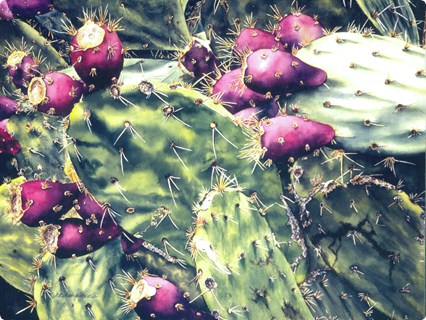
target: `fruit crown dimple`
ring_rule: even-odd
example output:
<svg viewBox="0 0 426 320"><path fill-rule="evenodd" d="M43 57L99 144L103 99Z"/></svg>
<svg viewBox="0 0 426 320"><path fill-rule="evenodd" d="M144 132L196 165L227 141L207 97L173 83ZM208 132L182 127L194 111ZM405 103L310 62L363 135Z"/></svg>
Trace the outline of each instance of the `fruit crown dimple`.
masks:
<svg viewBox="0 0 426 320"><path fill-rule="evenodd" d="M44 100L46 96L46 85L41 77L34 77L31 81L28 87L28 97L31 104L36 105L37 105L44 101Z"/></svg>
<svg viewBox="0 0 426 320"><path fill-rule="evenodd" d="M85 50L98 47L104 40L105 35L105 31L103 28L93 21L89 20L78 30L77 35L77 42L80 50Z"/></svg>
<svg viewBox="0 0 426 320"><path fill-rule="evenodd" d="M15 66L21 63L24 58L26 55L26 53L22 51L13 51L8 57L7 62L7 66Z"/></svg>

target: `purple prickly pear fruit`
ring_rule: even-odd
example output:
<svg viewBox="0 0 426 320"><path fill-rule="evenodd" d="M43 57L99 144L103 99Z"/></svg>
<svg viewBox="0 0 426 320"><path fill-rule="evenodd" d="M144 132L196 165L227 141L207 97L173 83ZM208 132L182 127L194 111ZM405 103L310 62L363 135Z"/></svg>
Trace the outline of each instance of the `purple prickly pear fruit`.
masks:
<svg viewBox="0 0 426 320"><path fill-rule="evenodd" d="M40 227L39 236L44 252L59 258L68 258L86 255L87 254L100 248L120 235L120 228L114 224L104 224L101 229L98 221L92 221L88 224L84 220L72 218L68 218L56 224L45 224Z"/></svg>
<svg viewBox="0 0 426 320"><path fill-rule="evenodd" d="M86 86L83 82L76 80L65 74L60 72L51 72L41 77L34 77L31 81L28 87L28 98L30 103L38 107L38 110L48 114L64 116L69 115L75 105L81 98L82 94L86 92Z"/></svg>
<svg viewBox="0 0 426 320"><path fill-rule="evenodd" d="M6 65L10 78L15 86L20 89L25 93L32 78L40 74L37 62L26 52L17 50L12 52L8 57Z"/></svg>
<svg viewBox="0 0 426 320"><path fill-rule="evenodd" d="M46 13L53 8L52 0L24 0L26 1L20 0L6 0L7 3L14 16L24 18L30 18L42 14Z"/></svg>
<svg viewBox="0 0 426 320"><path fill-rule="evenodd" d="M131 308L133 307L138 315L144 319L154 318L160 320L185 319L190 320L203 319L214 319L212 316L202 312L198 312L192 309L189 302L185 297L185 294L171 282L161 277L145 275L133 284L133 288L130 292L129 297L125 302Z"/></svg>
<svg viewBox="0 0 426 320"><path fill-rule="evenodd" d="M301 13L300 10L296 10L290 15L288 15L282 18L278 25L278 28L274 32L275 36L280 39L281 43L288 49L296 48L297 49L305 46L310 44L314 40L324 36L324 32L322 26L318 21L316 16L312 17Z"/></svg>
<svg viewBox="0 0 426 320"><path fill-rule="evenodd" d="M40 222L49 223L54 223L58 222L66 212L72 208L75 197L79 194L79 190L77 184L73 183L66 183L52 182L44 180L34 180L25 182L11 189L10 210L9 212L12 222L16 223L21 222L32 227L39 226Z"/></svg>
<svg viewBox="0 0 426 320"><path fill-rule="evenodd" d="M285 46L281 42L279 36L263 30L255 28L244 28L235 40L235 45L233 48L237 53L241 53L247 51L247 50L254 51L261 49L272 49L285 50Z"/></svg>
<svg viewBox="0 0 426 320"><path fill-rule="evenodd" d="M20 150L21 148L19 142L11 136L7 130L7 128L1 128L0 126L0 154L8 154L13 155L17 154Z"/></svg>
<svg viewBox="0 0 426 320"><path fill-rule="evenodd" d="M6 0L0 0L0 20L13 20L13 14L8 5Z"/></svg>
<svg viewBox="0 0 426 320"><path fill-rule="evenodd" d="M0 96L0 121L10 118L13 114L16 114L19 109L19 105L15 100L8 98L4 96Z"/></svg>
<svg viewBox="0 0 426 320"><path fill-rule="evenodd" d="M243 68L244 83L253 90L267 94L280 95L285 95L305 87L314 87L319 86L325 83L327 79L327 75L325 71L310 65L299 59L290 53L278 50L262 49L251 53L246 57Z"/></svg>
<svg viewBox="0 0 426 320"><path fill-rule="evenodd" d="M179 66L183 66L186 71L193 77L197 80L201 78L206 74L210 74L216 70L216 68L220 66L220 62L210 48L202 43L200 40L193 38L188 45L184 50L178 53L178 57Z"/></svg>
<svg viewBox="0 0 426 320"><path fill-rule="evenodd" d="M139 251L142 245L144 240L142 238L138 238L134 236L123 230L121 236L121 243L123 251L126 255L132 255Z"/></svg>
<svg viewBox="0 0 426 320"><path fill-rule="evenodd" d="M227 110L233 114L235 114L244 109L258 107L263 109L269 108L276 109L278 106L276 99L270 95L259 93L247 87L241 83L241 75L243 71L239 68L228 72L221 75L212 88L212 95L219 100Z"/></svg>
<svg viewBox="0 0 426 320"><path fill-rule="evenodd" d="M324 146L332 141L335 135L334 129L329 125L293 116L282 115L271 119L260 121L259 126L260 141L261 147L265 150L264 158L279 162L288 160L291 157L296 158L308 154L313 151Z"/></svg>
<svg viewBox="0 0 426 320"><path fill-rule="evenodd" d="M106 21L96 22L89 19L81 28L76 31L70 45L70 57L75 70L82 80L88 85L91 90L95 88L101 88L110 85L114 79L118 79L123 67L125 51L119 38L116 32L119 28L117 22L111 22L106 25L103 23Z"/></svg>

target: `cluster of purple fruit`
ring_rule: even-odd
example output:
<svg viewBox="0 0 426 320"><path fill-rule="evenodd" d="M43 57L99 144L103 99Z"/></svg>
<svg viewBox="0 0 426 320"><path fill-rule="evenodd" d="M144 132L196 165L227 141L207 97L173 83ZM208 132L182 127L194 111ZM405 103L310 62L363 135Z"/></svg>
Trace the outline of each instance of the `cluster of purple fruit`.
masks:
<svg viewBox="0 0 426 320"><path fill-rule="evenodd" d="M324 84L328 78L326 72L308 64L295 56L297 50L325 34L317 18L306 15L298 9L286 16L276 15L278 22L273 26L273 30L267 31L255 28L253 23L248 21L243 29L237 24L236 39L222 41L231 52L234 60L238 61L236 68L230 67L231 63L222 63L198 40L192 40L188 48L178 55L179 63L198 81L203 78L207 83L207 92L213 100L224 105L234 115L236 123L248 123L255 133L257 150L250 149L251 157L260 157L277 162L283 162L300 157L329 143L336 136L333 128L327 125L299 117L286 115L279 107L278 101L280 96L286 96L300 90L309 90Z"/></svg>

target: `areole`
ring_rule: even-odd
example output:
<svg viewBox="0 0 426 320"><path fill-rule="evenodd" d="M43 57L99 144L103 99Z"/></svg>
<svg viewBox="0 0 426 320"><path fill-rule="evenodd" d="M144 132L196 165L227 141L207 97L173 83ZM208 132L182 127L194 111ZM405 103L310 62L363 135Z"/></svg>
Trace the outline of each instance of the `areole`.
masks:
<svg viewBox="0 0 426 320"><path fill-rule="evenodd" d="M8 56L7 61L7 66L15 66L21 63L24 58L26 55L26 53L22 51L14 51Z"/></svg>

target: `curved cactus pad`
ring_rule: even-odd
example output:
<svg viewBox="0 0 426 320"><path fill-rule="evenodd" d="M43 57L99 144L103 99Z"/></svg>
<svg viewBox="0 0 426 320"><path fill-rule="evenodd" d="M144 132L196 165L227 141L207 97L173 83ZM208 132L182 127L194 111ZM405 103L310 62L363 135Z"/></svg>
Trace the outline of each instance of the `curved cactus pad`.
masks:
<svg viewBox="0 0 426 320"><path fill-rule="evenodd" d="M236 189L221 193L211 190L206 196L194 219L195 232L189 243L190 250L195 260L198 274L197 280L204 293L204 297L210 309L215 311L222 317L236 318L240 316L246 319L259 319L273 317L277 319L313 319L296 282L291 266L280 250L280 241L269 227L265 219L254 207L253 198L248 196Z"/></svg>
<svg viewBox="0 0 426 320"><path fill-rule="evenodd" d="M377 153L390 155L407 154L418 154L425 151L425 135L420 134L426 129L424 105L426 98L426 74L424 68L424 51L397 39L373 35L369 36L353 33L336 33L313 41L309 46L300 50L297 56L326 71L328 75L327 86L322 86L309 92L296 93L286 100L288 104L298 104L298 111L313 120L330 124L336 131L336 141L347 151Z"/></svg>

